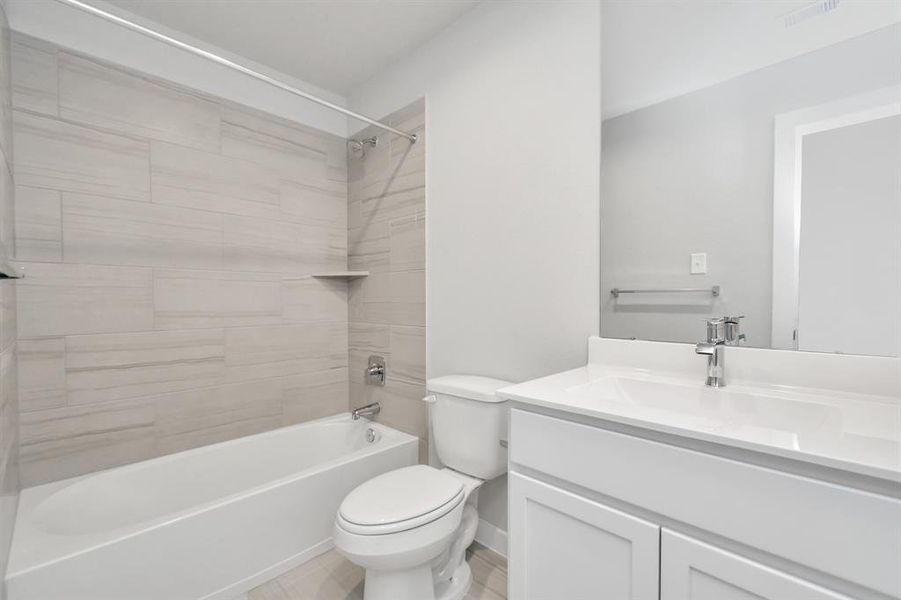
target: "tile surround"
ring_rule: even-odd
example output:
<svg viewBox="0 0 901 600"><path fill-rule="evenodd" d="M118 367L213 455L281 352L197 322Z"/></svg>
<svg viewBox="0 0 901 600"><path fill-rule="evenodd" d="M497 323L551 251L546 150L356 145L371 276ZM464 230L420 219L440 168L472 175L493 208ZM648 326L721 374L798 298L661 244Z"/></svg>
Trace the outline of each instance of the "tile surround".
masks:
<svg viewBox="0 0 901 600"><path fill-rule="evenodd" d="M18 284L19 360L18 392L22 399L20 452L23 484L33 485L346 411L349 403L383 402L382 422L422 437L421 456L427 447L427 413L423 403L425 370L424 149L384 136L377 153L349 160L344 139L17 35L14 39L12 89L16 140L17 257L30 276ZM362 365L369 353L383 353L389 360L389 383L383 389L362 385ZM351 282L301 278L316 271L349 269L372 270L371 277ZM389 117L423 133L425 104L421 101ZM1 313L16 316L16 305L7 301Z"/></svg>
<svg viewBox="0 0 901 600"><path fill-rule="evenodd" d="M132 200L150 201L149 144L145 141L66 122L52 117L15 110L13 120L15 152L14 177L18 185L66 191L110 196Z"/></svg>
<svg viewBox="0 0 901 600"><path fill-rule="evenodd" d="M345 140L229 103L160 80L71 53L18 34L13 55L14 134L21 149L14 164L18 196L17 257L29 276L18 283L19 391L22 397L20 448L23 484L34 485L348 410L347 284L291 279L320 268L346 268L347 197ZM0 322L17 307L1 298Z"/></svg>
<svg viewBox="0 0 901 600"><path fill-rule="evenodd" d="M150 266L217 270L223 268L223 215L214 213L144 202L139 202L79 194L63 193L61 207L62 251L68 263Z"/></svg>
<svg viewBox="0 0 901 600"><path fill-rule="evenodd" d="M16 299L16 282L12 280L0 280L0 578L4 577L9 553L19 489L19 404L17 378L18 364ZM0 256L8 258L14 256L14 198L16 191L11 170L13 157L11 57L11 38L4 5L0 2Z"/></svg>
<svg viewBox="0 0 901 600"><path fill-rule="evenodd" d="M21 186L16 186L15 191L18 205L15 212L16 252L16 259L29 261L62 262L62 230L61 191Z"/></svg>
<svg viewBox="0 0 901 600"><path fill-rule="evenodd" d="M165 141L212 151L218 151L220 128L219 107L217 103L174 86L167 85L157 80L110 67L97 61L61 52L58 56L58 88L59 116L65 120L78 122L132 136Z"/></svg>
<svg viewBox="0 0 901 600"><path fill-rule="evenodd" d="M276 325L282 322L281 275L265 273L154 269L152 276L153 302L153 324L149 329L178 329L264 325Z"/></svg>
<svg viewBox="0 0 901 600"><path fill-rule="evenodd" d="M12 84L12 107L54 116L58 116L58 65L56 47L35 39L16 36L12 43L12 69L17 74Z"/></svg>
<svg viewBox="0 0 901 600"><path fill-rule="evenodd" d="M427 463L428 411L422 399L425 394L425 184L424 141L411 146L406 140L381 134L369 128L353 137L379 136L379 144L361 157L352 153L348 154L348 264L351 269L370 270L369 277L351 282L348 287L350 372L351 376L350 395L352 406L378 401L383 405L379 421L420 437L420 460ZM415 132L424 140L425 104L420 100L390 115L387 121ZM364 386L362 374L369 354L384 355L387 363L387 381L384 387Z"/></svg>
<svg viewBox="0 0 901 600"><path fill-rule="evenodd" d="M150 169L153 202L163 204L206 210L216 213L247 215L277 220L280 216L279 208L280 200L279 180L277 174L266 166L174 144L154 141L150 145Z"/></svg>
<svg viewBox="0 0 901 600"><path fill-rule="evenodd" d="M28 277L17 281L17 313L20 338L25 338L125 331L138 331L152 329L153 313L152 272L151 268L76 264L23 262Z"/></svg>

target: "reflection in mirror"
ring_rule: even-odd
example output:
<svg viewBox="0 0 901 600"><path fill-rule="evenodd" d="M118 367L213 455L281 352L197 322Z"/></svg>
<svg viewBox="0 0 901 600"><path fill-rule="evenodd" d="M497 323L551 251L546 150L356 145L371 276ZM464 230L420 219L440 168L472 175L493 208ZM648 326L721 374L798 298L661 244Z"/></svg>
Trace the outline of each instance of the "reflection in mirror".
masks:
<svg viewBox="0 0 901 600"><path fill-rule="evenodd" d="M704 338L706 318L741 315L742 343L748 346L893 356L901 353L901 3L857 0L722 3L640 0L603 3L603 109L601 187L601 336L694 342Z"/></svg>

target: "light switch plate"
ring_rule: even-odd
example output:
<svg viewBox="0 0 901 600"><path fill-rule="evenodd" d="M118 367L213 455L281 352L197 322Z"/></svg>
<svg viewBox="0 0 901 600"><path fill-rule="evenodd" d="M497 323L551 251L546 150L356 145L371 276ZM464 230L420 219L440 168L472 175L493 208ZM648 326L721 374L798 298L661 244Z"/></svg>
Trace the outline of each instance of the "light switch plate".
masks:
<svg viewBox="0 0 901 600"><path fill-rule="evenodd" d="M707 274L707 253L692 253L690 256L690 274Z"/></svg>

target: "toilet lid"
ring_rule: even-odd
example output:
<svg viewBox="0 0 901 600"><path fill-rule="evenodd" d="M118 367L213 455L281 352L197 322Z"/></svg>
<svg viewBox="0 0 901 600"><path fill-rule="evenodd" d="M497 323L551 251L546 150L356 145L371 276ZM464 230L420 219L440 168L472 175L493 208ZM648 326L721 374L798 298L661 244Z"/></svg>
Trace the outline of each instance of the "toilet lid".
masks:
<svg viewBox="0 0 901 600"><path fill-rule="evenodd" d="M415 465L388 472L367 481L349 493L340 506L339 514L347 522L363 526L376 526L400 523L431 513L437 519L457 505L463 496L463 484L458 478L426 465ZM438 510L447 507L447 511Z"/></svg>

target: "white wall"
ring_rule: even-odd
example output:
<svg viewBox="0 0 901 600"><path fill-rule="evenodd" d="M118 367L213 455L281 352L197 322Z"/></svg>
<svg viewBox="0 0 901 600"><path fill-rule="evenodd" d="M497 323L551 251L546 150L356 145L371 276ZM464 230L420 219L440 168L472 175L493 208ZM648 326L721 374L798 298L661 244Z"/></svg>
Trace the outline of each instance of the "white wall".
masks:
<svg viewBox="0 0 901 600"><path fill-rule="evenodd" d="M351 108L383 116L423 95L427 99L427 367L429 377L452 373L473 373L520 381L585 364L587 336L598 331L600 104L600 6L592 2L485 2L458 20L443 33L350 94ZM506 497L502 479L481 491L481 517L505 529Z"/></svg>
<svg viewBox="0 0 901 600"><path fill-rule="evenodd" d="M210 61L53 0L6 0L10 27L14 30L96 58L104 60L229 100L255 108L344 137L347 135L348 121L344 115L321 107L308 101ZM121 10L112 10L100 0L92 0L91 4L175 38L245 65L342 106L346 104L345 98L237 56Z"/></svg>
<svg viewBox="0 0 901 600"><path fill-rule="evenodd" d="M427 168L428 375L475 373L519 381L582 364L586 358L586 336L598 331L598 174L600 155L600 5L589 2L486 2L461 18L439 36L350 94L351 108L382 116L422 96L426 97Z"/></svg>
<svg viewBox="0 0 901 600"><path fill-rule="evenodd" d="M798 347L803 350L897 356L901 350L901 197L901 116L895 116L805 136L803 143Z"/></svg>

